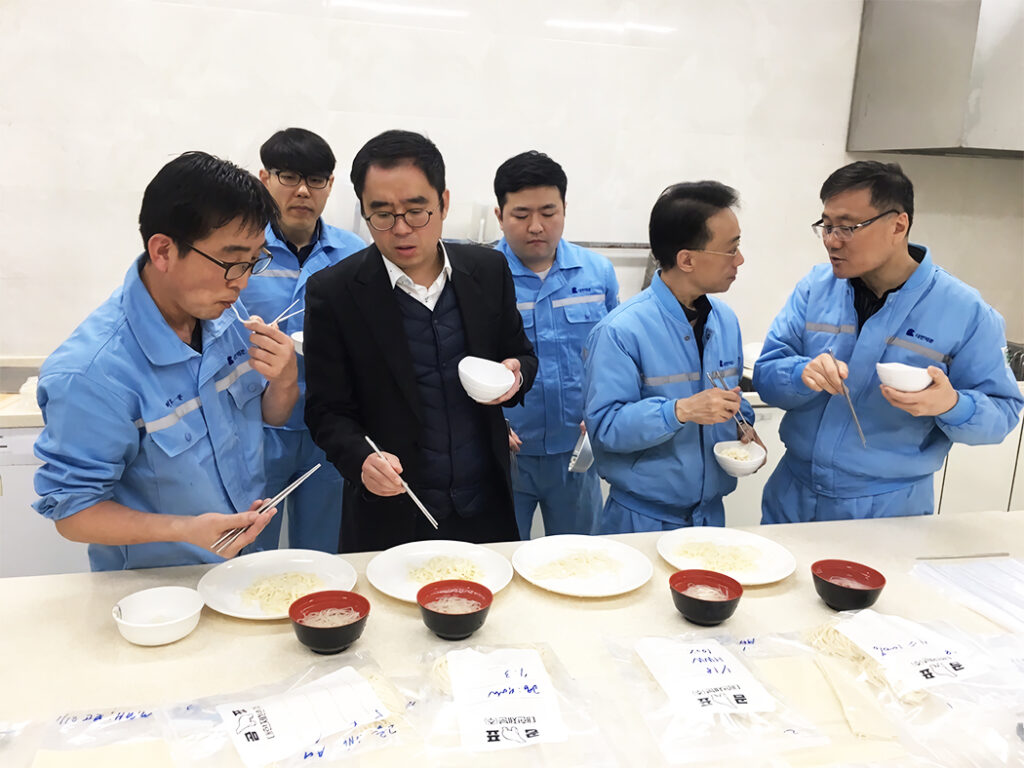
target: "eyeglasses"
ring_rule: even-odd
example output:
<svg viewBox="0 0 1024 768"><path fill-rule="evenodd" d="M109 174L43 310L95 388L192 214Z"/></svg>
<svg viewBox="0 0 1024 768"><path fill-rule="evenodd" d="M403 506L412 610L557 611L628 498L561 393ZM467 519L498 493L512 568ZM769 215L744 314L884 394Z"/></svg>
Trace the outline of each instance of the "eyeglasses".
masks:
<svg viewBox="0 0 1024 768"><path fill-rule="evenodd" d="M899 214L902 212L895 209L891 209L873 217L863 221L855 225L825 225L821 219L810 226L815 235L823 238L829 235L834 235L840 242L847 242L851 240L856 231L871 224L881 218L890 214Z"/></svg>
<svg viewBox="0 0 1024 768"><path fill-rule="evenodd" d="M382 212L376 212L364 218L372 228L378 231L388 231L394 227L398 218L402 219L410 228L415 229L421 228L427 225L434 211L423 209L410 209L403 213Z"/></svg>
<svg viewBox="0 0 1024 768"><path fill-rule="evenodd" d="M225 262L210 256L189 243L188 248L198 253L205 258L224 269L226 281L236 280L244 276L250 269L254 275L264 271L270 264L272 260L272 255L265 247L261 247L260 251L263 255L254 261L238 262Z"/></svg>
<svg viewBox="0 0 1024 768"><path fill-rule="evenodd" d="M295 187L304 181L307 187L311 189L323 189L327 187L330 179L330 175L315 174L309 175L302 174L292 171L272 169L268 172L274 174L282 185L290 187Z"/></svg>
<svg viewBox="0 0 1024 768"><path fill-rule="evenodd" d="M727 256L731 258L737 257L741 253L739 245L731 251L725 252L703 249L696 249L695 253L696 252L712 253L711 254Z"/></svg>

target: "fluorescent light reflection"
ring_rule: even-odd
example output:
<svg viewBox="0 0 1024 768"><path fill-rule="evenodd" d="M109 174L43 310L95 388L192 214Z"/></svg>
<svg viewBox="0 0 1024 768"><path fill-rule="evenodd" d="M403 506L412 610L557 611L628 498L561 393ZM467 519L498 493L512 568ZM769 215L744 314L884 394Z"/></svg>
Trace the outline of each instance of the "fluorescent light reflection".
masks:
<svg viewBox="0 0 1024 768"><path fill-rule="evenodd" d="M329 6L337 8L348 8L397 15L454 18L464 18L469 16L469 12L465 10L448 9L374 2L369 0L329 0Z"/></svg>

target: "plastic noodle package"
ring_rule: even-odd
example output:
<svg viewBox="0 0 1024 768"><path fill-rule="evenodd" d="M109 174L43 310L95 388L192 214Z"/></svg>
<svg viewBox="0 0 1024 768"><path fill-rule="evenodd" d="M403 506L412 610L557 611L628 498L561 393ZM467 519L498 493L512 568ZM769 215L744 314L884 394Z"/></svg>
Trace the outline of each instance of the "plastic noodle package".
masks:
<svg viewBox="0 0 1024 768"><path fill-rule="evenodd" d="M454 643L420 657L424 673L417 695L417 707L409 715L427 743L427 757L446 766L549 766L553 768L618 766L592 713L589 696L567 673L553 651L545 644L491 647Z"/></svg>
<svg viewBox="0 0 1024 768"><path fill-rule="evenodd" d="M928 757L945 766L973 766L1008 765L1012 755L1019 752L1016 723L1024 709L1024 676L1008 653L999 652L994 640L975 638L947 624L924 625L867 609L854 613L842 613L812 633L811 644L826 656L821 665L842 700L850 690L870 690L880 709L899 730L901 739L910 751Z"/></svg>
<svg viewBox="0 0 1024 768"><path fill-rule="evenodd" d="M300 675L275 684L178 705L165 711L173 736L174 756L179 763L197 768L239 765L254 768L271 765L281 768L319 762L327 763L383 748L407 748L418 745L419 738L406 720L406 711L413 704L386 678L368 655L355 652L312 665Z"/></svg>
<svg viewBox="0 0 1024 768"><path fill-rule="evenodd" d="M775 765L781 753L824 745L829 741L815 726L786 703L778 693L758 679L747 664L744 645L728 637L689 633L673 637L644 637L605 641L632 693L631 697L655 740L664 759L671 764L727 765L740 764L747 766ZM765 642L761 655L807 653L806 647L780 640L772 651Z"/></svg>

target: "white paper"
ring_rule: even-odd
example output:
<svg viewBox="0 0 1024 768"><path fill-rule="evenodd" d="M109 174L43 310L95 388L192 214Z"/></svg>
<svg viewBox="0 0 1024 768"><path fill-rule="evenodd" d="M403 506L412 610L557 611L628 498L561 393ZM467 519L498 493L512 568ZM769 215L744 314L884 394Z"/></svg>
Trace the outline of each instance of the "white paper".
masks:
<svg viewBox="0 0 1024 768"><path fill-rule="evenodd" d="M537 651L529 649L502 649L485 653L467 649L447 653L447 660L462 745L470 750L486 750L516 748L543 742L559 742L567 740L568 735L557 700L558 695Z"/></svg>
<svg viewBox="0 0 1024 768"><path fill-rule="evenodd" d="M334 734L383 719L390 714L367 681L352 666L344 668L286 693L255 700L219 705L217 709L243 762L250 768L261 768L270 763L307 752L319 753L323 747L317 743Z"/></svg>
<svg viewBox="0 0 1024 768"><path fill-rule="evenodd" d="M726 713L730 714L774 711L777 702L739 659L715 640L683 641L666 638L648 637L637 641L636 651L675 707L691 713Z"/></svg>
<svg viewBox="0 0 1024 768"><path fill-rule="evenodd" d="M1013 632L1024 633L1024 561L1004 558L958 563L920 563L914 566L912 573L927 581L946 588L954 599Z"/></svg>
<svg viewBox="0 0 1024 768"><path fill-rule="evenodd" d="M879 663L891 687L900 696L946 682L973 677L989 669L990 665L980 654L919 624L900 617L880 614L870 609L863 609L853 618L840 621L835 629L845 635L868 655Z"/></svg>

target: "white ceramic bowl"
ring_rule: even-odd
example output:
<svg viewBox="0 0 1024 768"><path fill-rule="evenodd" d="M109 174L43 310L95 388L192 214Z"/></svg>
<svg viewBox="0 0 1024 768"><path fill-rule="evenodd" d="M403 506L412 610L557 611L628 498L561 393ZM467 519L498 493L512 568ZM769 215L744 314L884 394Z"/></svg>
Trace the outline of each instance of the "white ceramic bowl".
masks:
<svg viewBox="0 0 1024 768"><path fill-rule="evenodd" d="M290 335L294 344L295 352L301 356L303 353L303 345L304 331L296 331Z"/></svg>
<svg viewBox="0 0 1024 768"><path fill-rule="evenodd" d="M933 382L926 368L916 367L896 362L891 363L876 363L876 371L882 383L895 389L906 392L916 392L925 389Z"/></svg>
<svg viewBox="0 0 1024 768"><path fill-rule="evenodd" d="M500 363L476 357L468 356L460 361L458 368L460 381L469 396L476 401L483 403L489 402L504 394L515 382L515 374L510 370Z"/></svg>
<svg viewBox="0 0 1024 768"><path fill-rule="evenodd" d="M761 446L754 442L746 443L746 445L738 440L718 442L714 447L714 455L721 468L728 474L735 477L741 477L752 474L759 468L766 457L766 452ZM740 460L724 455L724 452L733 448L744 450L751 456L749 460Z"/></svg>
<svg viewBox="0 0 1024 768"><path fill-rule="evenodd" d="M143 590L124 597L113 607L112 615L123 637L134 644L149 646L163 645L177 641L193 631L199 620L204 601L195 589L175 586L167 586Z"/></svg>

